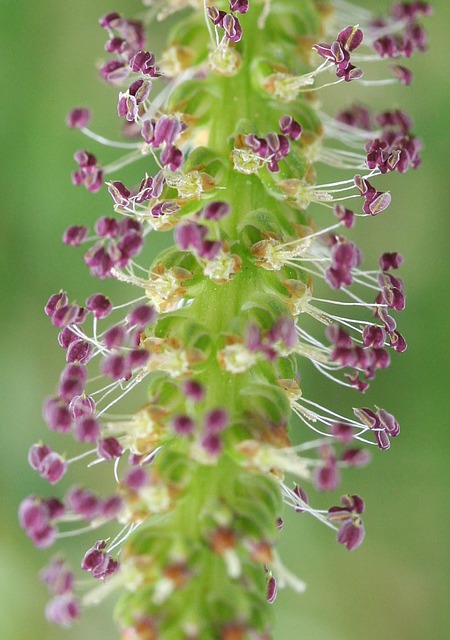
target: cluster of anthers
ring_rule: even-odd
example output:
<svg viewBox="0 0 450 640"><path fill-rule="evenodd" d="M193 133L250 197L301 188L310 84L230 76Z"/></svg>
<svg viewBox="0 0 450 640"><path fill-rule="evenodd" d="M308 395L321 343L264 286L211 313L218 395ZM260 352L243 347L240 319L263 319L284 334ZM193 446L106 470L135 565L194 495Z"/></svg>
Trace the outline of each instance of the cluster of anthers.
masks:
<svg viewBox="0 0 450 640"><path fill-rule="evenodd" d="M70 485L63 498L30 496L20 506L20 524L37 547L47 548L57 540L80 533L90 538L80 567L100 583L80 596L85 588L64 559L56 556L40 575L53 594L46 611L48 619L66 627L79 617L81 609L120 587L126 589L117 614L126 639L180 638L269 639L271 628L261 612L285 583L300 591L304 585L283 566L274 548L282 520L281 501L300 513L309 513L337 532L338 541L352 551L362 543L364 502L358 495L341 497L341 505L319 510L311 506L303 485L309 481L320 491L337 489L342 469L367 465L370 456L361 444L387 449L400 430L397 420L383 408L358 407L348 418L308 397L308 378L299 383L304 359L331 381L364 393L378 371L390 365L390 353L407 349L394 315L406 307L402 281L395 273L404 260L398 252L382 253L377 270L363 270L361 249L342 234L360 217L370 218L388 209L392 196L374 186L379 175L418 167L421 144L413 134L411 119L399 109L373 114L360 103L331 117L322 112L314 96L325 87L351 81L366 86L410 84L413 75L397 61L427 47L420 19L431 10L424 2L397 3L383 20L342 0L304 3L264 0L232 0L217 7L204 0L148 0L145 21L129 20L114 12L99 20L108 37L105 49L112 57L99 68L102 79L119 88L117 107L126 141L112 141L89 129L90 110L76 107L66 122L94 141L128 153L104 167L90 150L77 151L73 182L95 192L107 186L116 216L101 216L92 227L76 224L65 231L63 241L72 247L87 245L83 259L95 278L117 280L137 292L128 303L115 305L103 292L92 295L81 305L71 301L64 290L51 296L44 310L57 330L66 361L55 394L44 402L44 418L50 430L73 438L85 449L70 459L41 441L29 451L30 466L53 486L87 459L89 466L112 464L116 487L104 498L82 484ZM190 6L193 10L175 29L168 45L159 56L148 50L144 24ZM348 178L318 185L314 165L322 163L347 171ZM287 426L292 413L314 434L313 439L292 445ZM174 245L151 260L145 253L159 232L173 232ZM391 78L366 80L365 65L388 58ZM119 169L134 162L145 167L131 187L116 178ZM135 393L141 408L126 415L113 413L124 398ZM308 211L320 206L331 220L319 229Z"/></svg>

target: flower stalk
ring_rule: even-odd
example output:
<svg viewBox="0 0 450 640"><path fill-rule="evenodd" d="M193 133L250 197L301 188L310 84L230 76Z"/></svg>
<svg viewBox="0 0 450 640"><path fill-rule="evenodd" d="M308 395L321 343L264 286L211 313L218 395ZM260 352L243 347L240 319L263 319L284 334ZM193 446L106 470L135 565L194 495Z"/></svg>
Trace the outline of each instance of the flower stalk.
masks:
<svg viewBox="0 0 450 640"><path fill-rule="evenodd" d="M341 497L341 505L322 510L311 505L305 487L310 484L320 492L337 489L346 467L363 467L370 460L366 445L386 450L400 431L396 418L383 408L358 406L350 416L337 413L330 402L315 398L308 379L300 376L306 361L333 383L364 393L379 370L389 367L392 352L407 349L394 315L405 308L403 281L394 273L404 260L398 252L383 252L376 269L364 269L361 249L344 234L359 219L382 214L391 204L391 194L379 190L379 177L391 171L403 173L420 165L420 141L413 135L411 118L399 110L374 114L360 103L332 116L322 112L318 96L348 82L379 85L369 70L376 59L388 76L380 82L410 84L413 75L397 60L427 47L420 19L431 11L425 2L397 3L385 19L343 1L232 0L215 5L205 0L146 1L144 20L132 20L113 12L100 19L110 57L100 68L102 79L118 88L117 111L126 141L112 141L91 129L88 108L74 108L66 121L96 143L118 149L117 160L105 167L90 150L77 151L72 181L94 193L107 187L115 215L100 217L90 229L74 224L62 237L69 246L87 245L83 259L94 277L119 280L130 292L127 304L115 305L104 293L94 293L83 306L71 301L64 290L51 296L44 310L56 328L66 361L55 395L45 400L44 417L50 430L76 439L81 452L69 461L42 441L30 447L29 465L53 485L80 465L110 464L113 487L109 496L101 497L85 485L73 483L62 499L30 496L21 503L20 525L38 547L49 547L61 538L82 533L86 541L80 568L98 584L87 591L64 560L57 556L40 575L54 596L45 611L49 620L68 627L88 607L114 592L120 594L115 615L124 639L268 639L277 587L290 586L301 593L305 585L284 566L276 551L285 504L299 513L307 513L337 532L337 541L351 551L364 541L363 500L357 495ZM177 20L163 52L148 51L146 27L187 7ZM173 246L150 261L146 252L161 231L173 234ZM336 180L320 184L320 166L336 167ZM120 181L121 168L135 163L134 185ZM119 407L125 397L137 398L134 412L124 415ZM140 388L146 389L146 401L138 400Z"/></svg>

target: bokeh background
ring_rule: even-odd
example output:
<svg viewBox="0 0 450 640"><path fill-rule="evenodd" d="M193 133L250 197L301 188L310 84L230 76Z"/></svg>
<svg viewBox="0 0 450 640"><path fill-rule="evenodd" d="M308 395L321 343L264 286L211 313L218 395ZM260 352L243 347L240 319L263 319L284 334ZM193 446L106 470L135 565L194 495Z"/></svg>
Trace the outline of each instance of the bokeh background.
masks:
<svg viewBox="0 0 450 640"><path fill-rule="evenodd" d="M407 283L408 307L400 326L410 345L406 354L394 358L393 366L377 378L366 401L390 408L402 423L402 433L389 452L376 452L368 469L346 473L341 492L359 493L367 500L366 543L353 554L336 545L333 533L307 516L288 516L281 551L286 564L309 584L304 596L283 592L276 603L277 624L274 640L438 640L450 637L449 607L449 482L448 341L449 291L448 275L449 93L446 47L450 15L447 0L434 0L435 14L426 21L431 43L429 53L410 62L417 79L411 88L354 90L354 97L380 108L401 106L412 115L424 143L423 166L419 171L387 178L394 197L390 210L378 218L360 223L359 240L369 261L375 260L381 250L400 250L407 260L401 272ZM94 108L94 126L100 133L113 133L117 127L114 90L99 83L94 64L101 58L104 34L97 24L98 16L115 9L131 15L141 7L137 0L78 0L72 3L61 0L2 0L0 7L0 72L3 100L1 120L2 177L1 244L1 357L0 500L0 637L5 640L112 639L118 636L111 622L111 602L89 613L68 633L46 624L43 614L47 594L35 575L51 553L36 551L17 525L16 507L26 494L46 492L47 486L27 467L26 456L29 444L43 438L62 448L65 444L47 434L41 416L42 398L52 393L63 362L55 332L41 310L49 295L63 287L80 302L99 288L82 263L81 252L63 246L59 238L68 224L84 223L110 211L109 197L103 192L94 196L70 185L73 151L86 145L79 133L65 129L64 117L73 105L88 105ZM335 395L334 406L346 409L355 399L317 379L314 397ZM334 499L320 495L318 503L326 508ZM69 553L76 554L80 540L68 543ZM112 282L105 287L114 293Z"/></svg>

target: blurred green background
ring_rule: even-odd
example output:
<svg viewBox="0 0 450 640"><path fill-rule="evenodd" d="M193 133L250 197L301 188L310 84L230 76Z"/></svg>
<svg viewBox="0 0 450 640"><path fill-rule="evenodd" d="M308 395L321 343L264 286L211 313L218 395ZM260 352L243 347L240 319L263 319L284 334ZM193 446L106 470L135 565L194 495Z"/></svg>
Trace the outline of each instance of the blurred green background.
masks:
<svg viewBox="0 0 450 640"><path fill-rule="evenodd" d="M378 403L394 412L402 424L402 434L388 453L376 452L368 469L345 473L342 492L359 493L367 502L365 545L351 555L336 544L332 532L306 516L287 517L281 551L286 564L306 581L309 589L302 597L284 591L276 602L277 624L274 640L436 640L450 637L449 605L448 432L448 293L448 150L449 84L445 63L449 12L447 0L435 0L435 15L426 21L431 43L430 52L410 62L417 78L412 88L352 90L357 98L381 108L401 106L414 117L416 133L424 140L423 165L420 171L388 177L394 203L385 215L359 224L359 241L368 259L375 260L382 250L400 250L407 260L401 272L407 283L408 309L401 319L401 330L409 341L409 351L393 359L393 366L378 377L365 402ZM36 551L18 527L16 509L26 494L52 492L26 465L28 445L42 438L63 449L62 440L49 436L41 418L42 398L52 393L64 359L56 343L56 333L41 310L49 295L63 287L80 302L97 290L115 291L112 282L103 287L89 276L78 250L63 247L59 237L69 224L82 224L110 211L109 197L104 193L93 195L71 186L72 152L86 145L80 134L64 128L64 117L73 105L88 105L94 108L94 128L103 134L116 131L115 92L98 81L94 63L101 59L104 36L96 21L104 12L116 10L132 15L140 6L138 1L1 0L0 7L0 66L4 100L0 124L2 145L1 300L1 403L2 411L0 481L2 507L0 557L0 637L5 640L112 639L118 636L110 620L111 603L90 612L68 633L47 625L42 614L47 594L35 575L51 553ZM345 410L358 400L317 379L313 397L335 394L334 407ZM315 503L326 508L334 498L319 496ZM80 549L77 540L67 548ZM380 11L386 3L375 3Z"/></svg>

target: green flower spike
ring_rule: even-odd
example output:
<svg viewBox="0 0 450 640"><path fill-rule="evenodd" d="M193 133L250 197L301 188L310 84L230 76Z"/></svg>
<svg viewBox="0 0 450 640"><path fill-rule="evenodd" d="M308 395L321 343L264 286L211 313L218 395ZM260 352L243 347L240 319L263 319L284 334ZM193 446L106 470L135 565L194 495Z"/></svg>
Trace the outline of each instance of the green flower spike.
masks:
<svg viewBox="0 0 450 640"><path fill-rule="evenodd" d="M391 350L402 352L407 346L392 314L405 308L403 283L393 272L403 262L399 253L383 253L377 270L362 270L362 251L344 233L358 218L378 215L390 205L391 194L377 190L380 175L419 166L420 143L411 132L411 119L399 110L374 114L360 103L332 116L323 112L318 98L350 81L364 86L411 81L411 73L397 61L427 47L420 19L431 10L422 2L396 4L383 20L342 0L220 0L216 6L205 0L147 0L142 22L111 13L101 18L110 57L99 70L104 80L119 88L117 108L126 141L111 142L89 129L90 111L81 107L70 112L67 123L92 139L127 153L105 168L90 151L77 151L73 182L93 192L108 187L115 215L96 220L92 234L83 226L71 226L63 236L67 245L89 244L83 258L94 277L117 279L130 293L128 303L115 306L105 294L94 294L80 307L63 291L51 296L45 308L67 357L55 395L45 400L44 417L51 431L72 435L85 449L69 461L42 442L30 447L29 465L53 485L82 459L111 466L112 491L104 498L87 488L88 474L83 472L83 485L73 484L62 499L30 496L20 506L20 523L38 548L79 531L86 540L81 569L98 583L86 589L61 557L54 558L40 575L53 595L45 612L50 621L68 627L84 610L113 592L119 595L115 616L124 640L265 640L271 638L272 608L278 587L289 586L301 593L305 585L284 566L276 550L285 506L310 514L337 532L337 540L351 551L363 542L363 500L357 495L341 497L342 504L323 511L310 505L304 486L311 483L319 492L338 488L342 469L366 465L369 457L362 444L388 449L400 426L385 409L360 407L349 417L334 412L332 382L363 393L378 370L389 366ZM146 29L179 10L165 49L148 51ZM331 381L328 402L316 400L308 378L313 367ZM162 231L173 235L173 245L152 260L149 251ZM386 69L386 80L370 80L364 65L377 58ZM321 184L318 179L323 163L341 173L335 181ZM121 167L136 162L134 184L119 181ZM124 415L119 406L126 395L136 410Z"/></svg>

